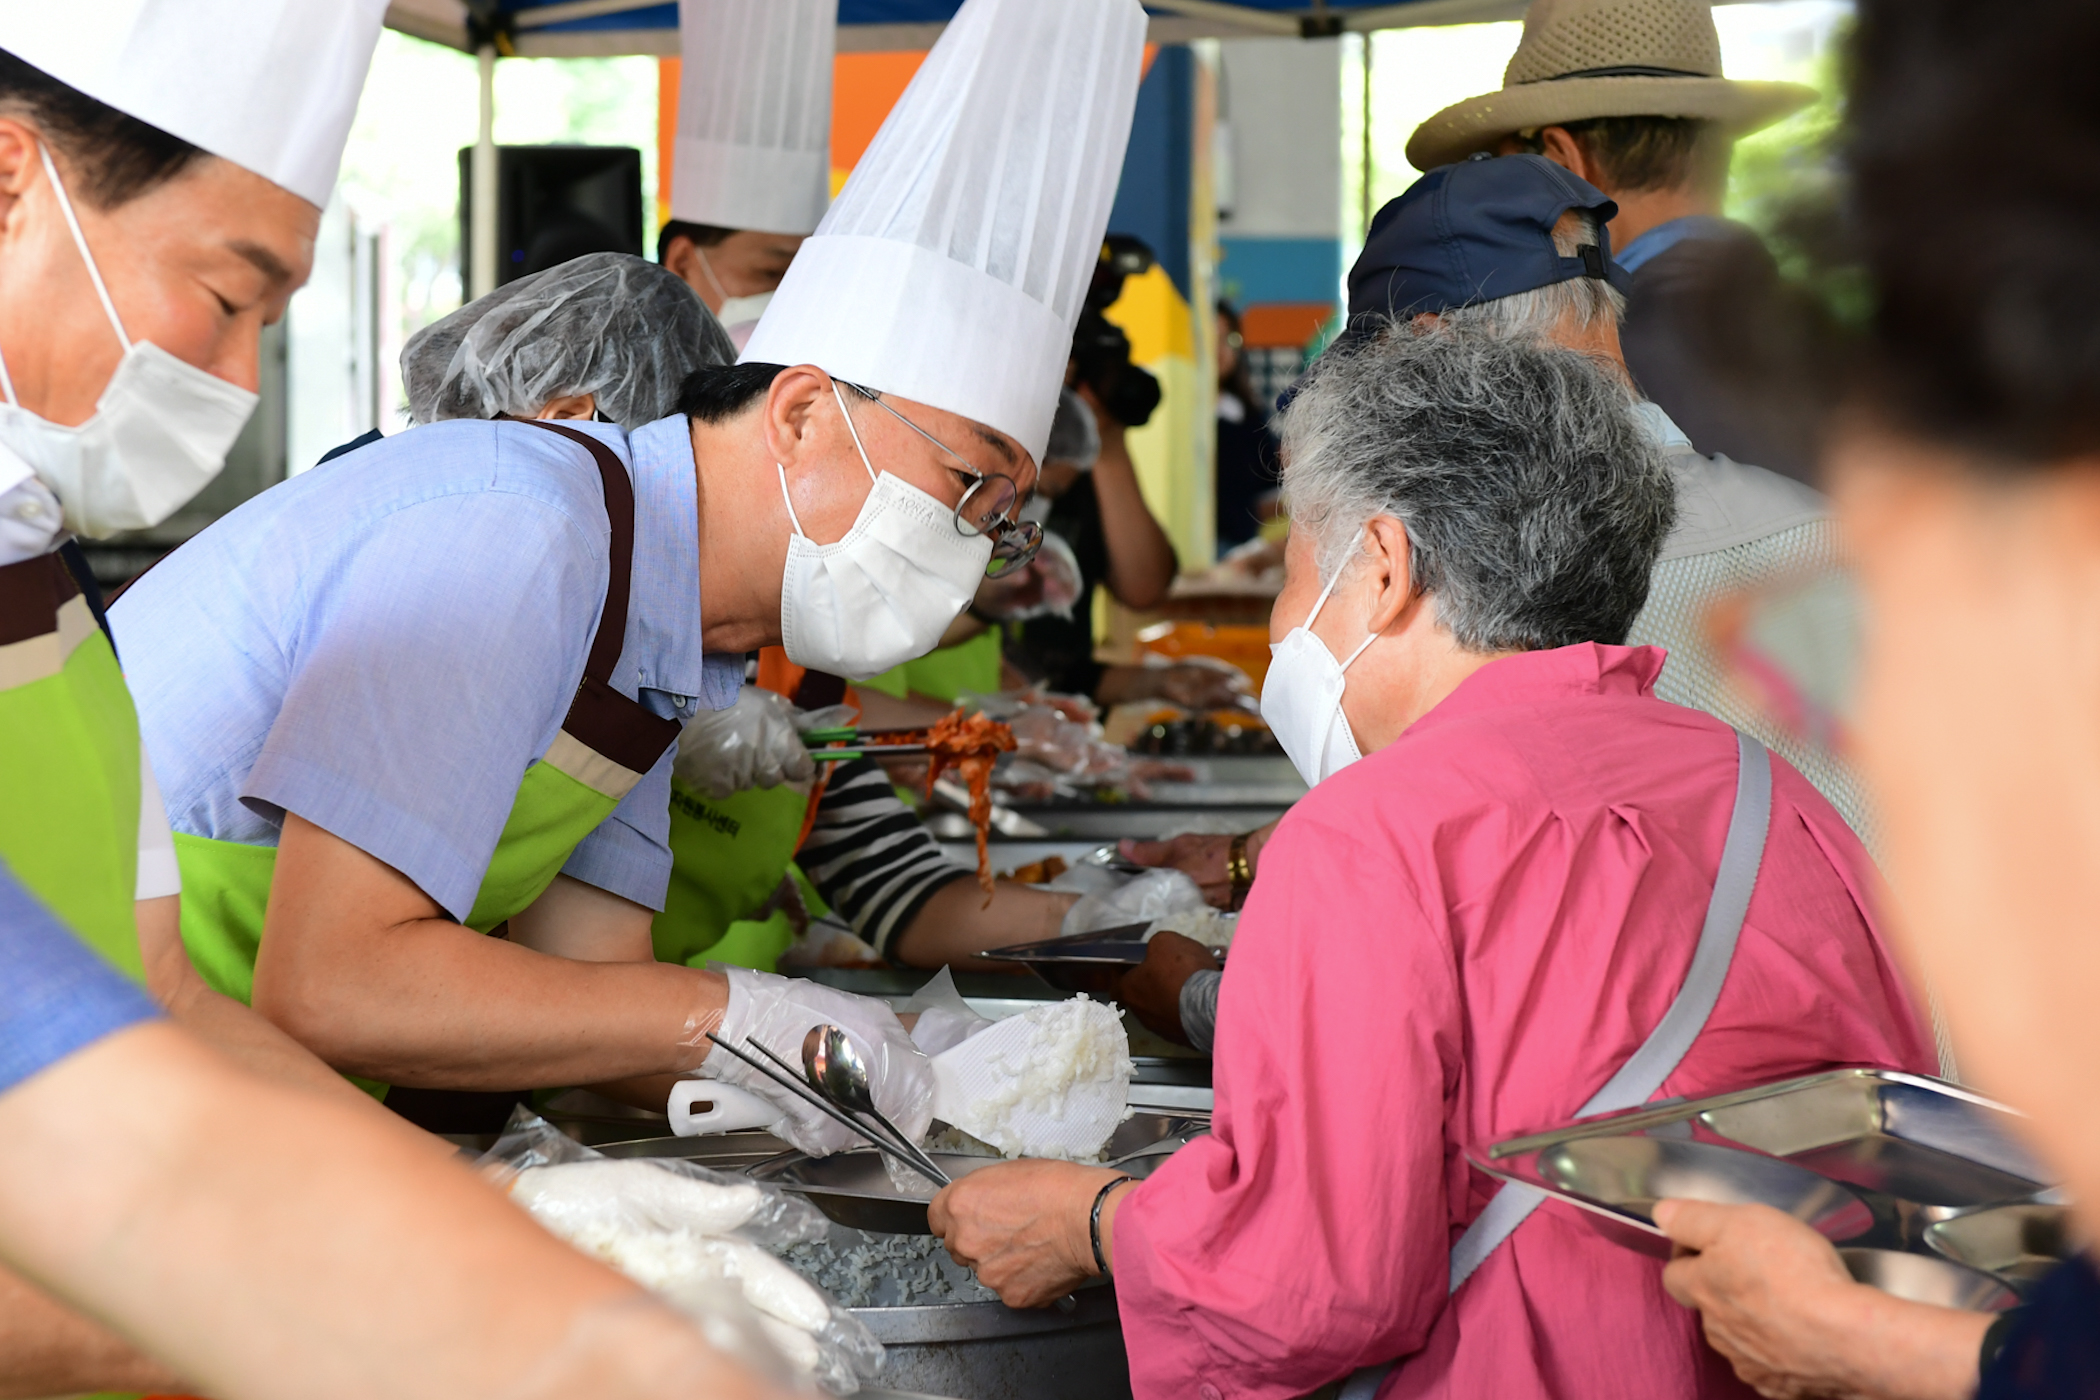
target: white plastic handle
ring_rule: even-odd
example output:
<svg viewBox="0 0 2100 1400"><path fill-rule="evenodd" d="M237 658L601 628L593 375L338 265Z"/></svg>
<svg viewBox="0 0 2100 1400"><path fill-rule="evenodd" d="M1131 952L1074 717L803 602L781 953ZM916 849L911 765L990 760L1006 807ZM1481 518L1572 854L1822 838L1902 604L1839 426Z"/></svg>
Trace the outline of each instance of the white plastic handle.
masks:
<svg viewBox="0 0 2100 1400"><path fill-rule="evenodd" d="M768 1128L785 1117L778 1107L743 1089L706 1079L687 1079L675 1084L669 1096L666 1111L674 1134L680 1136L710 1135L751 1128ZM703 1112L694 1113L695 1104L709 1105Z"/></svg>

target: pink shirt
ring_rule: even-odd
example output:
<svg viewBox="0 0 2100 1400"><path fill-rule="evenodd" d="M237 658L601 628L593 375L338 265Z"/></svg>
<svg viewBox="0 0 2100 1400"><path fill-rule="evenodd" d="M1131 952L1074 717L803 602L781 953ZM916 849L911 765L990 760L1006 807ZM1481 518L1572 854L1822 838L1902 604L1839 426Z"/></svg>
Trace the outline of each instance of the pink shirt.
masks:
<svg viewBox="0 0 2100 1400"><path fill-rule="evenodd" d="M1706 714L1653 699L1662 650L1584 645L1504 659L1481 669L1394 743L1323 783L1291 811L1264 852L1220 992L1214 1133L1187 1146L1123 1203L1116 1218L1115 1279L1137 1397L1298 1397L1361 1366L1401 1358L1381 1397L1675 1397L1748 1394L1661 1287L1661 1261L1603 1240L1570 1207L1548 1202L1447 1301L1448 1252L1494 1190L1462 1150L1568 1119L1642 1043L1680 987L1699 934L1732 807L1738 763L1732 730ZM1761 873L1726 983L1706 1028L1660 1094L1696 1097L1853 1063L1935 1072L1933 1050L1872 915L1873 867L1855 837L1815 788L1775 755L1771 824Z"/></svg>

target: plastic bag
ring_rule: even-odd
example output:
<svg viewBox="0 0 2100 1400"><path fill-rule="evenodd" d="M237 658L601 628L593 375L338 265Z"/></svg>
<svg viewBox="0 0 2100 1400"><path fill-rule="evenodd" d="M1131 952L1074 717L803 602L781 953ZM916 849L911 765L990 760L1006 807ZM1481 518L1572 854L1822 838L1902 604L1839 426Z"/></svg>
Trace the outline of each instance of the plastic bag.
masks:
<svg viewBox="0 0 2100 1400"><path fill-rule="evenodd" d="M1059 932L1066 936L1141 923L1147 925L1143 937L1148 940L1161 929L1171 929L1215 950L1230 947L1238 916L1210 907L1193 879L1182 871L1161 867L1114 885L1083 894L1067 911Z"/></svg>
<svg viewBox="0 0 2100 1400"><path fill-rule="evenodd" d="M732 1326L744 1316L743 1338L754 1331L800 1375L836 1394L851 1394L880 1368L883 1350L863 1325L774 1254L826 1236L827 1219L804 1200L741 1177L726 1175L677 1158L613 1159L571 1140L542 1119L520 1107L503 1136L477 1165L552 1233L603 1260L711 1327ZM726 1305L729 1296L749 1308L749 1317Z"/></svg>

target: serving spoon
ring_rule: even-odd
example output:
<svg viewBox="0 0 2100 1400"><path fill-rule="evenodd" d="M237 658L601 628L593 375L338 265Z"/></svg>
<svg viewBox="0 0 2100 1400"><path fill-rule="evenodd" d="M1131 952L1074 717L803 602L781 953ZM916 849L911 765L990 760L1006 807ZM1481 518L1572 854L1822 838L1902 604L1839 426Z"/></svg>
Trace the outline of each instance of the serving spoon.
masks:
<svg viewBox="0 0 2100 1400"><path fill-rule="evenodd" d="M875 1119L899 1145L914 1157L921 1171L945 1186L951 1178L921 1149L906 1136L875 1106L866 1063L843 1027L819 1023L806 1033L802 1048L803 1067L811 1085L837 1106Z"/></svg>

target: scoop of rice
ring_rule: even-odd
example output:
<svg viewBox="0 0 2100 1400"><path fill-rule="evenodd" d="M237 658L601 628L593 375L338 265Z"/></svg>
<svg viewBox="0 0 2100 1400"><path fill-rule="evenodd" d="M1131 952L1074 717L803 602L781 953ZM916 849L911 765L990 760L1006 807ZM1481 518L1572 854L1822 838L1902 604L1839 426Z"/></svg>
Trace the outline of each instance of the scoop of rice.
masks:
<svg viewBox="0 0 2100 1400"><path fill-rule="evenodd" d="M968 1055L973 1047L989 1051L963 1077L970 1092L949 1122L1009 1156L1095 1158L1115 1126L1126 1115L1128 1085L1134 1071L1125 1030L1116 1010L1083 997L1045 1003L1003 1022L948 1054Z"/></svg>

